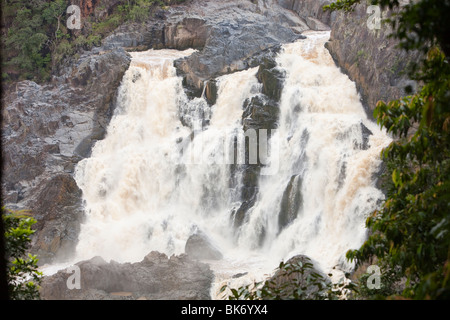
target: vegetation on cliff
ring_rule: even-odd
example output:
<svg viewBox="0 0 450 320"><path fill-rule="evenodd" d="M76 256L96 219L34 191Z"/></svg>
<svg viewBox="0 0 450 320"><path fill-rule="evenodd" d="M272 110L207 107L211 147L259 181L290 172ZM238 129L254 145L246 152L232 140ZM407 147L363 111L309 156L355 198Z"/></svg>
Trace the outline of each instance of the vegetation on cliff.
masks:
<svg viewBox="0 0 450 320"><path fill-rule="evenodd" d="M127 21L142 23L151 15L154 10L168 4L183 2L184 0L171 1L167 0L130 0L116 1L109 5L100 2L95 6L87 6L81 10L82 29L68 29L67 22L72 15L66 13L71 1L65 0L37 0L33 1L17 0L2 0L2 80L23 80L48 81L64 60L69 57L74 56L83 50L88 50L94 46L99 46L102 39L120 25Z"/></svg>

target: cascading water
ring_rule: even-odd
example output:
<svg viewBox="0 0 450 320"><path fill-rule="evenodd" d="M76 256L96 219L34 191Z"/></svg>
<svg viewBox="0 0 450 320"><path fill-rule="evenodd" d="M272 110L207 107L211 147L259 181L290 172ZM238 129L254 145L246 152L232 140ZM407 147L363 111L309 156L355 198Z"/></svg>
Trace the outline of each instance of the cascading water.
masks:
<svg viewBox="0 0 450 320"><path fill-rule="evenodd" d="M156 250L170 255L183 253L186 241L196 230L202 230L223 253L224 260L211 264L219 281L241 271L263 274L271 271L280 261L296 254L307 254L326 271L339 264L343 268L350 268L343 259L346 251L361 246L365 236L364 224L367 214L374 210L383 195L375 186L373 177L380 163L379 153L389 142L389 138L367 119L354 84L334 64L324 45L329 36L329 32L312 32L307 39L284 46L277 59L278 67L287 71L281 99L277 149L277 171L259 177L259 191L255 205L247 213L247 218L238 230L233 229L230 212L240 201L240 170L231 170L227 147L234 134L242 132L243 103L248 98L260 93L261 87L256 78L257 68L222 76L218 80L218 101L210 108L204 98L188 99L173 65L173 60L191 54L193 50L181 51L166 50L132 53L132 63L123 80L119 92L117 108L108 128L107 137L95 145L91 157L80 162L76 169L75 179L83 192L87 218L81 228L76 260L87 259L96 255L122 262L140 261L149 251Z"/></svg>
<svg viewBox="0 0 450 320"><path fill-rule="evenodd" d="M339 264L344 269L352 268L343 259L347 250L359 248L365 237L365 221L368 213L372 212L383 195L375 186L374 176L380 163L380 151L391 141L374 123L368 120L354 85L335 65L324 45L329 37L329 32L309 32L307 40L285 45L277 64L287 72L280 104L279 134L280 138L279 159L279 170L276 175L261 177L259 200L249 214L250 219L241 232L239 241L241 245L257 243L259 235L258 230L264 229L266 241L263 249L270 256L284 259L299 253L305 254L320 263L323 268L328 269ZM280 211L292 210L294 218L282 229L280 225Z"/></svg>

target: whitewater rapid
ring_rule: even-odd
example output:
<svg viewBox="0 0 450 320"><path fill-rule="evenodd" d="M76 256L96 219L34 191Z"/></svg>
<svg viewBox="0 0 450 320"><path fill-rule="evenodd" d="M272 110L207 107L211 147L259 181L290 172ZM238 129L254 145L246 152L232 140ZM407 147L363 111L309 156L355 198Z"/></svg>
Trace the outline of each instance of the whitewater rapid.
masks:
<svg viewBox="0 0 450 320"><path fill-rule="evenodd" d="M242 172L232 171L227 157L230 137L242 131L243 101L261 93L261 84L256 80L257 67L217 78L218 100L211 108L203 97L189 100L173 65L173 60L190 55L195 51L155 50L131 53L132 61L119 89L116 109L107 130L105 139L96 143L89 158L82 160L76 167L75 178L82 191L85 204L86 220L81 226L75 261L101 256L106 260L125 262L141 261L153 249L170 255L184 253L185 241L198 230L203 231L223 254L223 261L209 262L216 275L216 289L234 274L247 272L247 276L237 282L262 277L272 271L280 262L298 254L309 255L324 272L337 266L345 271L353 267L344 260L346 251L360 247L366 236L365 222L367 215L377 208L384 195L376 187L374 178L380 165L380 152L391 140L367 117L354 83L336 67L324 44L329 39L329 32L307 32L307 39L284 45L277 58L278 69L287 72L280 102L280 116L272 151L277 160L275 170L259 177L259 191L255 205L247 212L247 218L239 229L233 228L230 212L242 202L240 198L242 183L230 185L230 176L240 182ZM278 218L286 188L291 183L302 201L295 211L296 219L280 230ZM365 128L372 133L364 138Z"/></svg>

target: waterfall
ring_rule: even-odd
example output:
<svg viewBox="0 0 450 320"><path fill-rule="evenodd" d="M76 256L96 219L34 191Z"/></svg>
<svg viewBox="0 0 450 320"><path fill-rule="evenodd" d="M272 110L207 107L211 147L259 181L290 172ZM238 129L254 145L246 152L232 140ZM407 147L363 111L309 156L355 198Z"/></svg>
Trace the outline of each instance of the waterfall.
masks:
<svg viewBox="0 0 450 320"><path fill-rule="evenodd" d="M183 253L187 237L199 229L218 241L229 238L232 232L229 227L229 204L237 200L234 190L230 188L230 166L213 158L223 151L226 136L235 130L239 130L243 102L250 94L258 92L260 86L255 78L256 68L222 77L218 80L218 101L210 110L204 99L199 98L189 101L184 92L180 78L176 76L173 60L191 54L191 50L180 52L169 50L151 51L132 54L133 59L119 90L117 108L109 126L106 138L95 145L91 157L80 162L76 169L75 178L81 189L86 203L87 222L82 225L77 252L79 259L98 255L121 262L128 261L139 261L153 249L170 255ZM211 113L210 125L202 131L202 117L206 113ZM182 126L180 115L193 127Z"/></svg>
<svg viewBox="0 0 450 320"><path fill-rule="evenodd" d="M190 55L194 51L154 50L132 54L132 61L119 89L117 106L104 139L95 145L90 158L82 160L76 168L75 179L82 190L87 218L81 227L76 259L87 259L97 255L120 262L139 262L149 251L156 250L170 255L183 253L187 238L198 230L205 232L224 255L224 261L210 263L220 273L231 275L240 271L261 267L262 272L268 272L282 260L297 254L307 254L325 271L339 264L342 269L351 269L344 259L347 250L357 248L363 243L366 235L364 224L368 214L376 208L383 195L376 187L374 177L380 164L379 153L391 140L366 116L354 83L336 67L324 45L330 32L309 32L306 39L284 45L277 58L278 68L287 72L280 102L279 127L268 143L276 160L276 169L259 176L259 191L254 205L249 209L241 226L234 229L230 212L241 203L242 171L234 168L234 139L243 137L242 118L244 100L261 93L261 84L256 80L257 67L217 78L218 98L214 106L209 106L204 98L188 99L173 65L175 59Z"/></svg>
<svg viewBox="0 0 450 320"><path fill-rule="evenodd" d="M335 65L324 45L329 37L329 32L309 32L307 40L285 45L277 64L287 72L286 79L280 103L280 168L276 175L262 177L258 201L249 214L250 219L241 232L239 240L241 246L254 246L264 229L265 241L262 250L270 256L285 259L299 253L305 254L317 261L326 269L338 265L345 270L353 268L343 259L347 250L360 248L366 236L365 222L368 213L376 209L383 196L382 192L376 188L374 178L380 164L380 152L391 141L373 122L368 120L354 84Z"/></svg>

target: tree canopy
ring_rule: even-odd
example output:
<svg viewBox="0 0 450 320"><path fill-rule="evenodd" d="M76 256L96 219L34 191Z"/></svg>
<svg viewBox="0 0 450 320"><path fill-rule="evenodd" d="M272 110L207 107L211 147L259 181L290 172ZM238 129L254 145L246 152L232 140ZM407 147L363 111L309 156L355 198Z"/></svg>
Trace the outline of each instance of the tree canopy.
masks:
<svg viewBox="0 0 450 320"><path fill-rule="evenodd" d="M7 81L23 80L46 81L50 80L52 74L55 74L64 60L75 56L83 50L88 50L101 44L101 40L108 35L120 25L128 21L142 23L151 16L153 9L160 8L166 4L183 2L185 0L120 0L110 4L105 14L96 14L95 10L87 16L82 17L83 22L80 30L68 30L66 23L71 15L66 12L72 1L66 0L2 0L2 80ZM98 12L107 7L102 2L97 2Z"/></svg>

